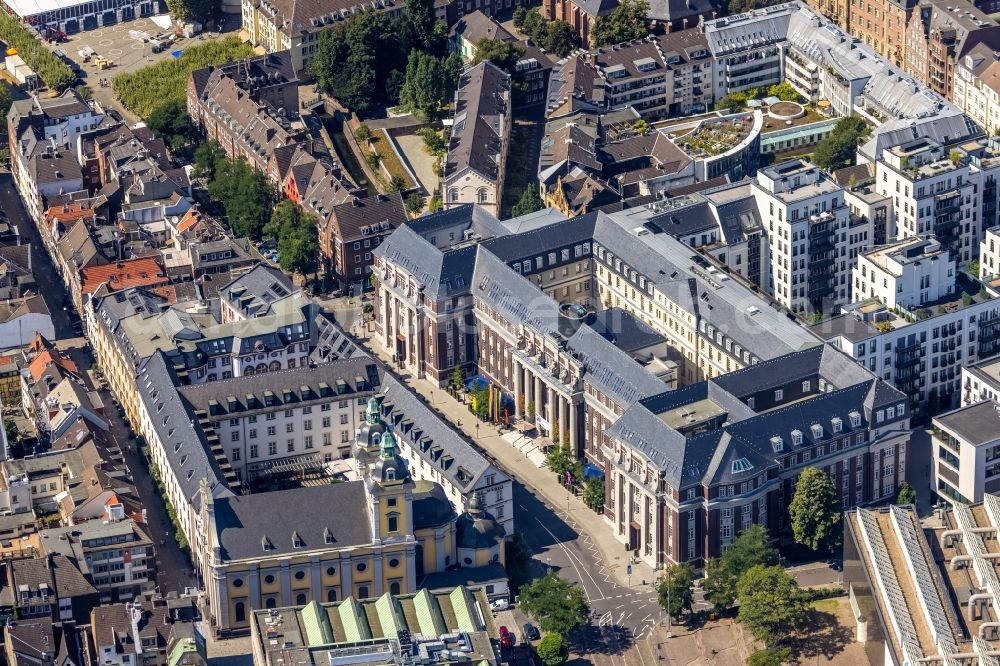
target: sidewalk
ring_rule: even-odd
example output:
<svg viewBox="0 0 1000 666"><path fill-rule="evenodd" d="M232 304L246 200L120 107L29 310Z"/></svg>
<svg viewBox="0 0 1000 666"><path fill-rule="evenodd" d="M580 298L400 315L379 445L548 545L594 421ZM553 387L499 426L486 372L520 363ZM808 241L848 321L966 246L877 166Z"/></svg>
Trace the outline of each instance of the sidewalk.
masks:
<svg viewBox="0 0 1000 666"><path fill-rule="evenodd" d="M640 562L633 565L631 578L626 570L630 559L622 541L617 538L608 522L586 506L580 497L568 493L555 479L552 472L537 465L541 451L534 447L525 445L524 438L513 432L516 443L511 444L512 432L502 434L495 426L478 421L465 405L451 396L446 390L436 387L429 380L415 379L408 373L398 374L401 379L424 397L431 406L490 455L509 475L540 496L549 507L563 518L582 536L586 536L600 554L605 566L619 585L639 589L644 581L648 589L653 589L657 574L648 564ZM367 349L392 369L392 360L384 351L369 345Z"/></svg>

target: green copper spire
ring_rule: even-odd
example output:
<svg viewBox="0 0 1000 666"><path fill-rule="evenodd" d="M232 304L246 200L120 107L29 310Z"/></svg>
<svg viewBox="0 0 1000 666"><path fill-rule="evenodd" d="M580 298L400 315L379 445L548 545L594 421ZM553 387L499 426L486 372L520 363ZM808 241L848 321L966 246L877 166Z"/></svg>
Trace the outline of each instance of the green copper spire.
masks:
<svg viewBox="0 0 1000 666"><path fill-rule="evenodd" d="M380 422L380 412L378 403L375 397L373 396L368 403L366 411L366 423L370 426L378 425Z"/></svg>
<svg viewBox="0 0 1000 666"><path fill-rule="evenodd" d="M391 432L385 432L380 439L380 458L384 460L389 460L395 457L396 451L396 442L394 437Z"/></svg>

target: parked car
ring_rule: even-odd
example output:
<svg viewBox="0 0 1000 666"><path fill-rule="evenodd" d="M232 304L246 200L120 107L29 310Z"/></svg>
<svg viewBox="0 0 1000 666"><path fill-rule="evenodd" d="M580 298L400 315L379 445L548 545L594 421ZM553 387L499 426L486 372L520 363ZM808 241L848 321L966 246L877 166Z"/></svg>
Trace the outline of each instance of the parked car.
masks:
<svg viewBox="0 0 1000 666"><path fill-rule="evenodd" d="M499 630L500 637L501 647L505 649L509 649L513 648L514 642L514 638L512 633L508 630L506 626L501 626Z"/></svg>
<svg viewBox="0 0 1000 666"><path fill-rule="evenodd" d="M497 612L501 611L506 610L510 607L509 600L501 598L495 600L490 603L490 606L493 612Z"/></svg>
<svg viewBox="0 0 1000 666"><path fill-rule="evenodd" d="M529 623L525 623L523 626L523 636L528 640L534 641L540 639L540 633L537 627Z"/></svg>

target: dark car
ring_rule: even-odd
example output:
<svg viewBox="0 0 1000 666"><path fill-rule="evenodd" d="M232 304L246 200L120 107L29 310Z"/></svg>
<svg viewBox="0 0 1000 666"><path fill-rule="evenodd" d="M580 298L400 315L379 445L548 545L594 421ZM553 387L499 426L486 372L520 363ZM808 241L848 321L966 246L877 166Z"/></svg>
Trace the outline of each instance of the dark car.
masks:
<svg viewBox="0 0 1000 666"><path fill-rule="evenodd" d="M540 633L537 627L529 623L523 624L523 636L528 640L534 641L540 639Z"/></svg>
<svg viewBox="0 0 1000 666"><path fill-rule="evenodd" d="M513 635L509 631L506 626L501 626L499 629L501 647L508 650L512 648L514 644Z"/></svg>

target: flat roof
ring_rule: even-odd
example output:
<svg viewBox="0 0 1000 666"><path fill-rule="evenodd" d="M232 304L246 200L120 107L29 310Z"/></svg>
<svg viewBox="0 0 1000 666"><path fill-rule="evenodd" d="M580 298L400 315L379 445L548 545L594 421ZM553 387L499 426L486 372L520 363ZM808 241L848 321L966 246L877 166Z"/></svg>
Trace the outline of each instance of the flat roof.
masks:
<svg viewBox="0 0 1000 666"><path fill-rule="evenodd" d="M727 410L712 400L706 398L685 405L681 407L663 412L656 415L667 425L677 431L709 420L726 413Z"/></svg>
<svg viewBox="0 0 1000 666"><path fill-rule="evenodd" d="M934 418L934 422L943 429L959 437L975 446L990 443L1000 439L1000 406L992 401L985 401L951 411Z"/></svg>

